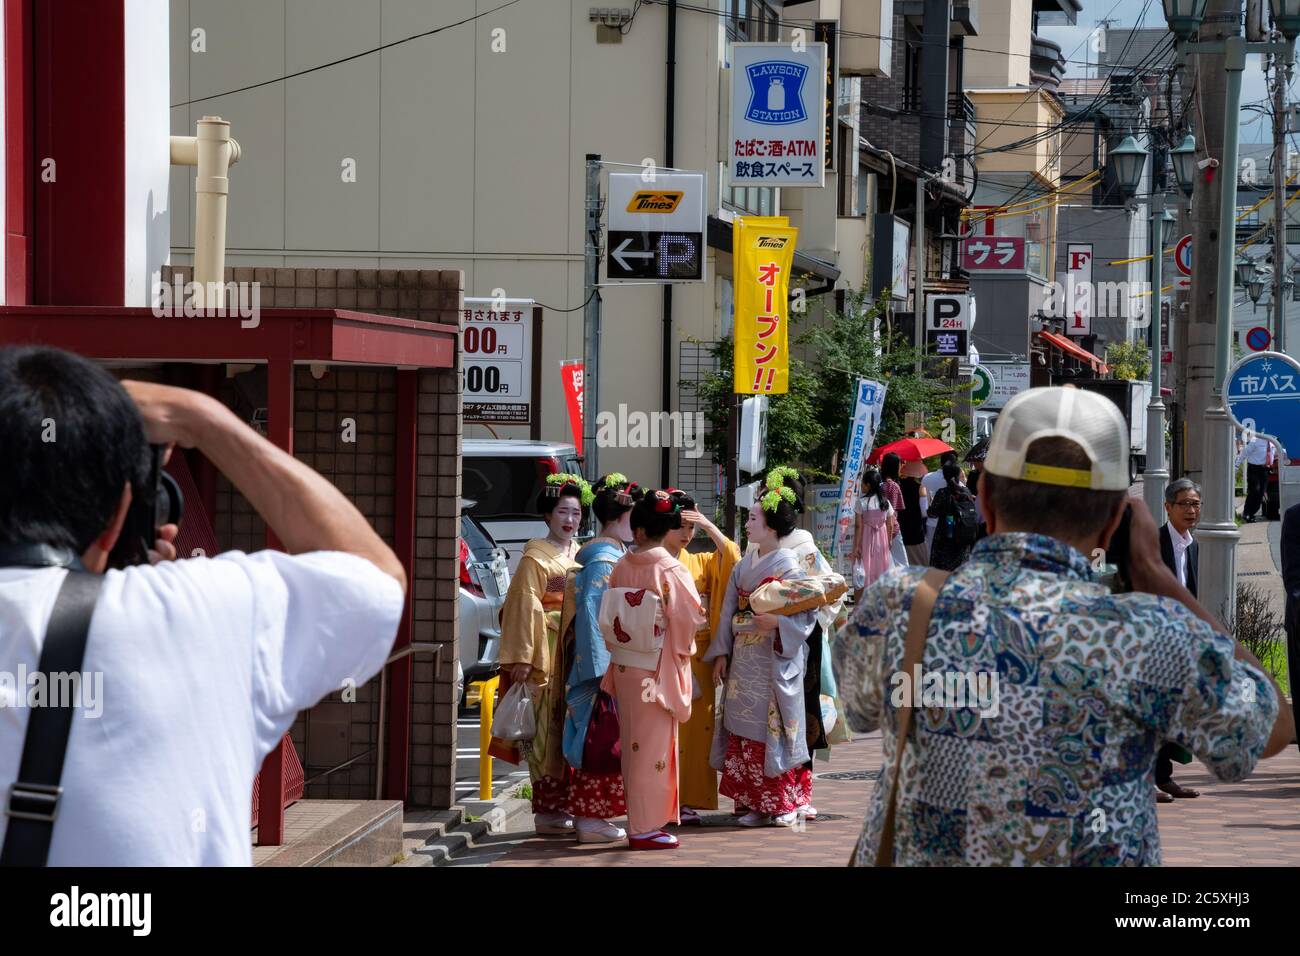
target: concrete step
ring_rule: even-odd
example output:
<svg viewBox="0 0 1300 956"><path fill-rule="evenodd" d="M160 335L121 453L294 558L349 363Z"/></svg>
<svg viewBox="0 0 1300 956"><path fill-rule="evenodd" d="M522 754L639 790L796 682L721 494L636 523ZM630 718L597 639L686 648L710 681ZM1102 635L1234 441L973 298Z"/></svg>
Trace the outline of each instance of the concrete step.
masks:
<svg viewBox="0 0 1300 956"><path fill-rule="evenodd" d="M253 854L255 866L390 866L403 857L402 806L400 801L380 800L365 801L316 799L299 801L285 810L284 843L276 847L257 847L255 828Z"/></svg>

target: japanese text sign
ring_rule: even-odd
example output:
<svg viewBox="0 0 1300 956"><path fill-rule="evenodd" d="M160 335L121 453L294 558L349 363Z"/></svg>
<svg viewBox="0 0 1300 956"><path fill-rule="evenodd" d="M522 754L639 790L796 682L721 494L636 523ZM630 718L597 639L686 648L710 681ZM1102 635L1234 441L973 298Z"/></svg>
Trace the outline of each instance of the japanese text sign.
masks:
<svg viewBox="0 0 1300 956"><path fill-rule="evenodd" d="M730 185L822 187L826 162L825 151L827 44L814 42L795 48L795 43L734 43L731 50L731 123L728 150Z"/></svg>
<svg viewBox="0 0 1300 956"><path fill-rule="evenodd" d="M788 306L789 284L798 230L773 217L738 217L733 224L733 282L735 291L734 392L738 394L785 394L789 385Z"/></svg>
<svg viewBox="0 0 1300 956"><path fill-rule="evenodd" d="M1018 237L981 236L965 240L962 245L961 268L967 271L995 270L1024 271L1026 267L1025 238Z"/></svg>

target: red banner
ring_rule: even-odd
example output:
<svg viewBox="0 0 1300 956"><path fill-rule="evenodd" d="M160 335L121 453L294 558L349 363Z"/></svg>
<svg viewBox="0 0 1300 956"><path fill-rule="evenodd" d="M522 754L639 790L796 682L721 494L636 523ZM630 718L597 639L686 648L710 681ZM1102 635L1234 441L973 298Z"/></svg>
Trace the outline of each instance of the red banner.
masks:
<svg viewBox="0 0 1300 956"><path fill-rule="evenodd" d="M568 409L574 444L579 455L583 454L583 406L584 384L584 366L580 361L561 362L561 375Z"/></svg>

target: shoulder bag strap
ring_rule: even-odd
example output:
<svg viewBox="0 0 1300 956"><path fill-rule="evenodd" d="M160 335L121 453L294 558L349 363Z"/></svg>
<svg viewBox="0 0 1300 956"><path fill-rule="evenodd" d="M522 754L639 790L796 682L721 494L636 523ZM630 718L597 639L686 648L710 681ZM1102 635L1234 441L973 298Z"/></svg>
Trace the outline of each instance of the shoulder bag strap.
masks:
<svg viewBox="0 0 1300 956"><path fill-rule="evenodd" d="M17 780L9 788L4 812L8 819L3 848L0 852L0 866L45 866L62 793L60 782L75 708L72 701L46 701L46 706L31 708ZM37 669L48 677L52 673L81 673L89 627L102 582L102 575L70 570L62 583L53 608Z"/></svg>
<svg viewBox="0 0 1300 956"><path fill-rule="evenodd" d="M931 568L925 573L913 594L905 640L904 654L901 669L911 679L916 667L922 659L932 612L940 590L951 572ZM892 866L898 792L902 758L911 727L912 719L919 688L912 686L908 703L900 710L895 756L886 813L876 857L876 866Z"/></svg>

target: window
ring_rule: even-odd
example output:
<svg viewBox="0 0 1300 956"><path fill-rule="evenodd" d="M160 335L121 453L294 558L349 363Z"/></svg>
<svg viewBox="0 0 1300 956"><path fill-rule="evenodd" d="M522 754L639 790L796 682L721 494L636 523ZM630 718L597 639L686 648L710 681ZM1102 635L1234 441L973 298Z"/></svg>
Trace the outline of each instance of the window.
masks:
<svg viewBox="0 0 1300 956"><path fill-rule="evenodd" d="M743 42L774 41L779 39L779 14L776 7L768 0L726 0L729 13L727 24L727 35L730 40Z"/></svg>

